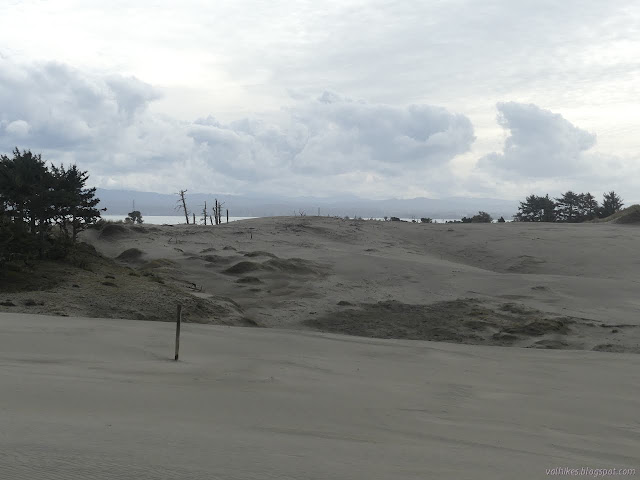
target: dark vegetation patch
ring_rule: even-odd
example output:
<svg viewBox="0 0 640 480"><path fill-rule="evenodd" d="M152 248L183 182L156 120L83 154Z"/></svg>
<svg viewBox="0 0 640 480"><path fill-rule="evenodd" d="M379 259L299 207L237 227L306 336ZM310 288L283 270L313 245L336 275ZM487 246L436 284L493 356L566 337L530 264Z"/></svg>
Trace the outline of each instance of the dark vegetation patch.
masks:
<svg viewBox="0 0 640 480"><path fill-rule="evenodd" d="M233 258L227 256L213 255L207 255L200 258L203 258L201 259L209 263L216 264L227 264L233 261Z"/></svg>
<svg viewBox="0 0 640 480"><path fill-rule="evenodd" d="M600 344L595 346L592 350L597 351L606 352L621 353L626 352L629 350L628 349L621 345L616 345L612 344L608 343L610 344Z"/></svg>
<svg viewBox="0 0 640 480"><path fill-rule="evenodd" d="M324 268L314 262L298 258L293 258L289 259L272 259L267 261L262 264L271 269L277 270L288 274L309 275L307 274L316 275L324 274Z"/></svg>
<svg viewBox="0 0 640 480"><path fill-rule="evenodd" d="M85 268L78 267L66 260L37 262L33 267L21 266L17 273L26 275L31 283L24 283L19 290L15 282L10 285L16 291L0 303L0 309L18 312L29 312L43 314L106 318L115 318L174 322L175 310L178 303L183 305L183 321L188 322L233 325L256 326L246 317L240 305L231 299L219 297L202 298L193 295L164 275L162 267L171 266L173 262L163 259L154 260L139 270L134 270L111 259L100 256L91 248L83 248L76 256L75 264L84 264ZM42 287L42 281L46 281L46 291Z"/></svg>
<svg viewBox="0 0 640 480"><path fill-rule="evenodd" d="M163 258L158 258L160 259L155 259L147 262L139 268L142 270L150 270L164 268L171 267L175 266L175 262L171 260Z"/></svg>
<svg viewBox="0 0 640 480"><path fill-rule="evenodd" d="M626 213L615 220L614 219L615 223L620 224L640 224L640 205L635 205L630 207Z"/></svg>
<svg viewBox="0 0 640 480"><path fill-rule="evenodd" d="M103 240L110 240L119 238L123 237L127 235L127 228L123 225L119 224L107 223L102 228L100 232L99 238Z"/></svg>
<svg viewBox="0 0 640 480"><path fill-rule="evenodd" d="M137 262L141 260L144 254L144 252L137 248L131 248L124 251L117 256L116 259L121 261L130 262Z"/></svg>
<svg viewBox="0 0 640 480"><path fill-rule="evenodd" d="M249 257L262 257L262 256L266 257L275 258L279 258L274 254L269 252L263 251L251 251L253 252L248 252L244 254L244 256Z"/></svg>
<svg viewBox="0 0 640 480"><path fill-rule="evenodd" d="M540 348L556 348L552 345L564 345L565 340L556 337L567 338L576 319L565 317L556 318L531 308L511 303L494 306L473 298L467 298L424 305L407 304L393 300L374 303L361 303L357 307L340 309L320 317L306 320L305 324L319 330L367 337L408 339L442 341L459 343L507 346L517 344L521 346L531 346L532 341L537 337L548 335L553 337L553 342L541 338L536 346ZM349 306L343 302L342 307Z"/></svg>
<svg viewBox="0 0 640 480"><path fill-rule="evenodd" d="M569 325L576 322L574 320L566 318L555 319L547 318L539 318L522 324L517 324L503 329L503 331L510 334L529 336L541 336L550 333L558 333L564 335L569 334Z"/></svg>
<svg viewBox="0 0 640 480"><path fill-rule="evenodd" d="M12 292L47 291L73 278L80 271L86 271L91 272L110 262L98 253L94 247L85 243L77 243L68 253L65 259L53 260L49 259L17 260L6 263L0 275L0 292Z"/></svg>
<svg viewBox="0 0 640 480"><path fill-rule="evenodd" d="M551 349L566 349L570 347L570 345L568 342L561 340L548 339L544 339L536 342L532 345L532 348Z"/></svg>
<svg viewBox="0 0 640 480"><path fill-rule="evenodd" d="M239 326L254 327L259 327L260 325L254 320L250 318L246 317L242 317L239 321L238 324Z"/></svg>
<svg viewBox="0 0 640 480"><path fill-rule="evenodd" d="M241 261L228 268L224 270L224 273L235 275L239 275L260 270L264 270L266 268L261 264L256 262L246 261Z"/></svg>
<svg viewBox="0 0 640 480"><path fill-rule="evenodd" d="M259 278L251 276L247 276L247 277L240 278L236 280L236 283L243 284L258 284L263 283Z"/></svg>

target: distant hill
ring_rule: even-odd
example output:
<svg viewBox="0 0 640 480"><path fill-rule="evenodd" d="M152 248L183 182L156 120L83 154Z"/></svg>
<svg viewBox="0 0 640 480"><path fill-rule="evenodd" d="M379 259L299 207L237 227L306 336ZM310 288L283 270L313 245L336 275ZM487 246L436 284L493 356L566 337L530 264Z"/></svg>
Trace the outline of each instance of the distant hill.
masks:
<svg viewBox="0 0 640 480"><path fill-rule="evenodd" d="M500 199L455 197L436 199L425 198L372 200L349 196L334 198L263 196L188 193L186 197L189 211L198 215L206 201L208 206L212 205L215 198L225 203L224 208L229 208L231 216L277 216L298 214L303 211L306 215L317 215L319 209L320 215L343 216L359 216L365 218L391 216L406 218L458 218L475 214L480 210L486 211L496 218L502 216L509 219L517 210L518 202ZM101 200L99 208L107 208L107 214L126 214L134 209L141 211L143 215L180 215L181 211L175 209L178 199L177 195L121 190L97 189L97 197Z"/></svg>

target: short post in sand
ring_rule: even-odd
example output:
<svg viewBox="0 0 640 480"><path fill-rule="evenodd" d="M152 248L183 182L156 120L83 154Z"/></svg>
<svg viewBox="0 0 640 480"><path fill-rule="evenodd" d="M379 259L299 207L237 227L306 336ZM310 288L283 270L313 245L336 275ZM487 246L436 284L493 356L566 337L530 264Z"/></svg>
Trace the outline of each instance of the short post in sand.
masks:
<svg viewBox="0 0 640 480"><path fill-rule="evenodd" d="M182 305L178 303L177 308L176 328L175 351L175 356L174 360L177 361L179 357L179 349L180 333L181 323L182 309Z"/></svg>
<svg viewBox="0 0 640 480"><path fill-rule="evenodd" d="M230 210L226 209L226 223L229 223L229 211Z"/></svg>

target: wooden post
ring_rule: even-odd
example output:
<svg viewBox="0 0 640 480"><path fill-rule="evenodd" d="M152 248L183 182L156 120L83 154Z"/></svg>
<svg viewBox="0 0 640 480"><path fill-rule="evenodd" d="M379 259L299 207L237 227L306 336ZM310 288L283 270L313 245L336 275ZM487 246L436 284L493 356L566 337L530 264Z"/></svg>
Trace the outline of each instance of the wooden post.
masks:
<svg viewBox="0 0 640 480"><path fill-rule="evenodd" d="M195 217L195 213L191 214L193 215L193 225L197 224L196 223Z"/></svg>
<svg viewBox="0 0 640 480"><path fill-rule="evenodd" d="M230 210L226 209L226 223L229 223L229 211Z"/></svg>
<svg viewBox="0 0 640 480"><path fill-rule="evenodd" d="M178 303L177 308L176 329L175 352L175 356L174 360L178 362L179 354L180 329L181 327L182 305Z"/></svg>

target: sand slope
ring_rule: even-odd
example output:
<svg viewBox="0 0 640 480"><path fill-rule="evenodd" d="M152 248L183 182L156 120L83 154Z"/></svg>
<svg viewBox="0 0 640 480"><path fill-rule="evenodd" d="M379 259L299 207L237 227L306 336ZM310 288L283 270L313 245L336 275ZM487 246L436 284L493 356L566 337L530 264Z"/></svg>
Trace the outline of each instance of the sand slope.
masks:
<svg viewBox="0 0 640 480"><path fill-rule="evenodd" d="M65 269L63 282L45 291L11 293L0 299L0 311L138 319L172 319L177 301L185 305L185 319L194 322L326 331L376 337L434 340L484 345L640 352L640 227L610 223L576 224L421 224L349 220L323 217L278 217L247 220L216 226L133 226L113 225L85 232L83 238L112 261L92 271Z"/></svg>
<svg viewBox="0 0 640 480"><path fill-rule="evenodd" d="M242 308L242 315L260 326L323 330L371 336L456 341L464 343L640 352L640 295L640 229L635 226L610 224L420 224L348 220L323 217L280 217L247 220L219 226L168 226L126 230L106 239L92 231L87 238L104 254L114 258L133 247L143 251L145 262L172 262L156 270L186 291L193 282L203 289L198 295L233 299ZM415 318L415 326L407 325L407 318Z"/></svg>
<svg viewBox="0 0 640 480"><path fill-rule="evenodd" d="M545 478L546 467L639 468L640 359L637 355L470 346L416 341L381 340L310 333L187 324L183 326L182 362L171 362L173 325L167 323L0 314L0 477L15 479L269 479L405 479L428 478L482 479Z"/></svg>

